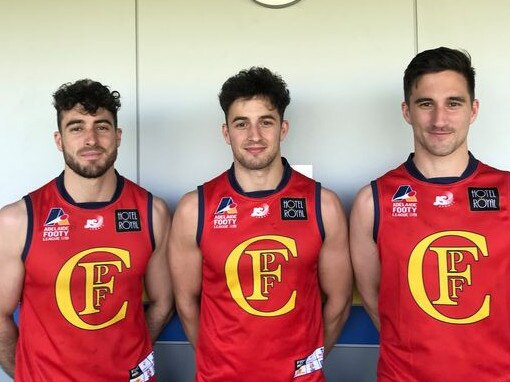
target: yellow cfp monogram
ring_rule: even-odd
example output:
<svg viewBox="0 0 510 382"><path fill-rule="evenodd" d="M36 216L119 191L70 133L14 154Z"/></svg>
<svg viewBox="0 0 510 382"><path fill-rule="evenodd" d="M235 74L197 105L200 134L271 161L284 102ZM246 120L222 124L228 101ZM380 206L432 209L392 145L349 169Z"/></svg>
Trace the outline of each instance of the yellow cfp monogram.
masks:
<svg viewBox="0 0 510 382"><path fill-rule="evenodd" d="M228 287L233 298L240 307L247 312L253 315L267 317L271 317L283 315L295 309L296 294L295 290L291 293L286 303L278 309L271 311L261 311L254 308L249 304L249 301L264 301L269 299L269 288L274 286L274 282L281 282L282 278L282 264L271 267L279 256L288 262L291 257L297 257L297 248L294 240L287 237L275 235L264 235L249 239L241 243L231 252L226 261L225 266L225 274ZM253 277L253 292L250 296L244 297L242 290L238 270L238 265L240 260L243 255L247 255L251 257ZM284 248L256 250L246 250L250 245L256 242L265 240L271 240L282 244Z"/></svg>
<svg viewBox="0 0 510 382"><path fill-rule="evenodd" d="M471 256L476 262L480 260L479 253L484 257L488 256L487 244L484 237L475 233L464 231L445 231L433 234L420 241L415 247L410 256L408 267L408 281L413 298L423 311L432 317L440 321L453 324L468 324L477 322L489 316L490 310L490 295L485 295L479 309L470 316L458 318L448 317L437 310L435 306L441 305L446 306L458 306L458 292L463 290L465 285L471 285L471 265L466 265L463 270L458 269L466 256ZM437 255L439 290L439 298L433 301L429 300L425 288L423 276L423 264L425 253L429 250ZM453 246L449 247L431 246L436 240L448 236L454 236L464 238L471 242L473 246Z"/></svg>
<svg viewBox="0 0 510 382"><path fill-rule="evenodd" d="M55 295L58 306L63 316L73 325L79 328L87 330L98 330L109 326L125 318L126 315L128 302L124 301L116 314L110 319L102 323L93 325L87 323L80 318L81 316L100 312L101 301L106 297L106 293L114 293L115 276L111 276L107 281L105 280L112 266L118 271L122 273L123 267L130 268L130 262L129 251L117 248L99 247L82 251L70 258L64 265L59 272L56 281ZM72 273L77 266L83 268L85 275L85 306L83 310L79 312L75 311L73 306L70 286ZM105 252L115 255L119 260L104 261L96 262L80 262L84 257L95 252Z"/></svg>

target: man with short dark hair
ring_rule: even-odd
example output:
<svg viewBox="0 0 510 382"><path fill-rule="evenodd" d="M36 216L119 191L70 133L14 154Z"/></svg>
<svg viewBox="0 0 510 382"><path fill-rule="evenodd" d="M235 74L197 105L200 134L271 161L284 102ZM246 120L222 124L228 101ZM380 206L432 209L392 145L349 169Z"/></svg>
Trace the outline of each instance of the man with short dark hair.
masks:
<svg viewBox="0 0 510 382"><path fill-rule="evenodd" d="M117 111L120 106L120 94L97 82L87 79L62 85L54 95L54 105L57 111L58 129L53 135L58 149L64 153L65 169L59 176L21 200L0 209L0 364L5 371L19 381L28 382L67 381L154 381L154 359L152 345L172 313L172 297L167 262L170 215L164 202L117 173L114 167L122 132L117 126ZM13 320L13 313L20 302L19 332ZM145 287L149 304L144 311L142 296Z"/></svg>
<svg viewBox="0 0 510 382"><path fill-rule="evenodd" d="M510 375L510 307L508 300L510 293L510 258L509 173L492 168L479 161L468 151L467 138L469 128L478 115L479 105L474 93L474 72L469 54L462 51L442 47L419 53L409 64L404 75L404 100L402 107L404 119L413 127L414 151L405 163L363 188L356 197L351 214L351 255L358 288L365 306L374 323L380 330L380 355L377 374L380 382L421 382L510 381Z"/></svg>
<svg viewBox="0 0 510 382"><path fill-rule="evenodd" d="M348 315L351 299L352 272L348 251L346 219L339 199L333 192L292 169L287 161L281 157L280 144L288 132L289 124L284 118L284 112L291 99L284 80L266 68L255 67L241 72L225 81L219 96L226 120L222 127L223 137L232 150L234 162L230 169L182 198L176 210L171 237L170 267L175 289L177 308L186 333L196 352L196 381L219 382L302 381L324 381L322 366L324 356L331 350Z"/></svg>

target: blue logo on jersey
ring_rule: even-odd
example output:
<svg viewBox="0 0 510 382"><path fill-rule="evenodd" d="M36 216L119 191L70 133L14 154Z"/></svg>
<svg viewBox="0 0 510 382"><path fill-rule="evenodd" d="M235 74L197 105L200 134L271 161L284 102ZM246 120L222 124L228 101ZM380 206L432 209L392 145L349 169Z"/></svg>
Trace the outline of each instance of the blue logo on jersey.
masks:
<svg viewBox="0 0 510 382"><path fill-rule="evenodd" d="M218 205L218 206L215 212L215 215L220 214L237 214L236 204L231 197L223 197Z"/></svg>
<svg viewBox="0 0 510 382"><path fill-rule="evenodd" d="M392 199L393 202L397 201L416 202L417 202L416 194L416 190L415 192L410 185L401 185L397 190L393 196Z"/></svg>
<svg viewBox="0 0 510 382"><path fill-rule="evenodd" d="M62 208L51 208L51 209L45 222L44 226L52 226L56 225L63 226L69 225L69 219L68 221L69 216L66 214Z"/></svg>

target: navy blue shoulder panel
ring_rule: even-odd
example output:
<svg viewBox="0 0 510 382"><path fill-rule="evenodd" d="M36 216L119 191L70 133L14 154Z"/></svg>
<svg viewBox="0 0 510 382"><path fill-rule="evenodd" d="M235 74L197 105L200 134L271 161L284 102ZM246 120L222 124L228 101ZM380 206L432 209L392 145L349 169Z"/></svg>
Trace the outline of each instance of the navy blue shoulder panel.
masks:
<svg viewBox="0 0 510 382"><path fill-rule="evenodd" d="M373 235L373 239L377 244L377 236L379 228L380 220L380 210L378 194L378 190L376 181L375 180L371 182L371 183L374 205L374 214Z"/></svg>
<svg viewBox="0 0 510 382"><path fill-rule="evenodd" d="M147 212L148 214L149 233L153 252L156 248L156 243L154 234L153 219L153 197L152 193L148 192Z"/></svg>
<svg viewBox="0 0 510 382"><path fill-rule="evenodd" d="M23 197L25 202L27 210L27 230L26 235L25 244L23 249L21 258L23 262L26 260L31 243L32 239L34 226L33 209L32 201L28 195Z"/></svg>
<svg viewBox="0 0 510 382"><path fill-rule="evenodd" d="M197 187L198 195L198 219L197 226L196 241L198 246L200 246L200 243L204 225L204 216L205 212L204 197L203 185L201 185Z"/></svg>
<svg viewBox="0 0 510 382"><path fill-rule="evenodd" d="M325 237L325 231L322 217L321 206L321 191L322 187L320 182L316 182L315 185L315 201L316 217L318 225L318 228L321 235L322 241L324 241Z"/></svg>

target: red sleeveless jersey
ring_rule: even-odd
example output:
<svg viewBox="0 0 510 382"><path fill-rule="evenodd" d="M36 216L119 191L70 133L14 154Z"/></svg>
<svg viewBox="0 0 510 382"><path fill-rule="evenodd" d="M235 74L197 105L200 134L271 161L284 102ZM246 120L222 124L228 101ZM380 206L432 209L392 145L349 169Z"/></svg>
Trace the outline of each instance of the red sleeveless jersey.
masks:
<svg viewBox="0 0 510 382"><path fill-rule="evenodd" d="M243 193L235 180L233 168L199 188L200 221L197 239L203 255L200 323L197 347L197 368L196 381L219 382L256 382L265 381L280 382L298 380L303 382L324 381L322 370L323 348L323 332L320 291L318 281L318 260L324 233L320 211L320 184L295 171L285 162L285 174L277 190L266 192Z"/></svg>
<svg viewBox="0 0 510 382"><path fill-rule="evenodd" d="M155 243L152 232L152 194L119 175L117 190L111 202L75 204L63 188L63 174L41 188L25 197L29 220L29 230L24 252L25 274L19 321L20 333L16 351L16 380L22 382L75 381L102 381L106 382L127 381L154 381L154 362L150 337L145 321L142 298L144 273Z"/></svg>
<svg viewBox="0 0 510 382"><path fill-rule="evenodd" d="M378 382L464 382L468 381L499 382L510 382L510 246L509 195L510 174L490 167L476 160L470 155L469 166L460 178L440 178L427 180L418 171L411 160L372 183L376 205L375 231L381 264L381 277L379 298L380 332L380 357L378 367Z"/></svg>

